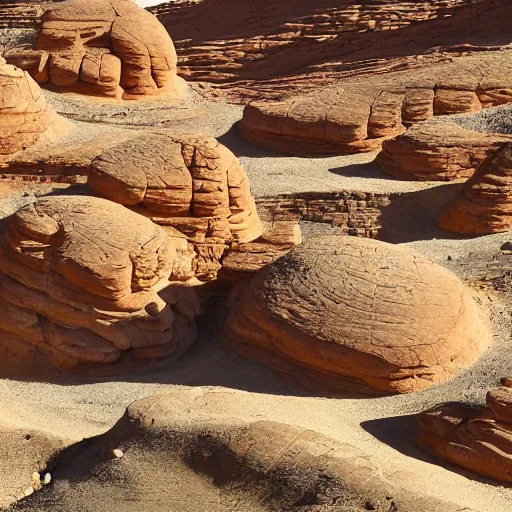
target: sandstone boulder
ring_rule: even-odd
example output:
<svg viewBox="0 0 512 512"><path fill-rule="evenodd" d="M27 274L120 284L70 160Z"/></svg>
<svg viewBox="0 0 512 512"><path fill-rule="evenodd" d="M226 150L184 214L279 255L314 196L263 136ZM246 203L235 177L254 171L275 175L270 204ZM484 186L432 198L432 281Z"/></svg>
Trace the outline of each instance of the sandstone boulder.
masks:
<svg viewBox="0 0 512 512"><path fill-rule="evenodd" d="M440 213L437 219L437 225L441 228L452 232L469 235L494 233L512 230L512 141L487 158L480 166L472 177L465 183L460 195Z"/></svg>
<svg viewBox="0 0 512 512"><path fill-rule="evenodd" d="M453 377L476 360L489 341L489 333L469 292L453 274L413 251L374 240L349 237L320 237L295 249L261 271L247 283L238 284L230 298L230 313L225 331L225 338L228 344L241 353L262 361L308 389L333 394L349 391L372 393L377 392L411 392L421 390Z"/></svg>
<svg viewBox="0 0 512 512"><path fill-rule="evenodd" d="M489 390L487 397L487 407L473 406L462 404L443 404L421 413L418 417L418 426L417 443L420 448L437 457L478 473L503 482L512 483L512 389L505 387Z"/></svg>
<svg viewBox="0 0 512 512"><path fill-rule="evenodd" d="M68 128L68 123L57 115L47 102L38 84L32 79L28 73L8 63L0 56L0 156L9 155L25 149L35 144L44 135L51 137L57 136Z"/></svg>
<svg viewBox="0 0 512 512"><path fill-rule="evenodd" d="M14 48L7 53L7 58L12 62L29 71L38 83L50 83L58 88L79 90L86 93L116 97L121 87L126 98L154 94L164 91L178 96L183 86L176 74L177 58L173 43L165 29L153 15L138 6L131 0L92 0L85 3L81 0L67 0L53 6L45 12L34 48Z"/></svg>
<svg viewBox="0 0 512 512"><path fill-rule="evenodd" d="M510 135L494 133L484 133L464 128L452 122L436 122L432 121L412 126L404 133L396 137L383 142L381 151L378 155L376 161L381 169L386 173L398 179L407 180L446 181L471 177L479 165L492 153L512 139Z"/></svg>
<svg viewBox="0 0 512 512"><path fill-rule="evenodd" d="M465 57L453 62L402 72L392 72L382 76L369 77L365 79L349 79L305 95L294 96L279 102L255 101L246 106L240 125L241 136L249 143L263 148L301 155L358 153L378 149L387 140L400 135L411 125L435 116L479 112L482 108L512 102L512 72L509 59L501 55L487 58L484 66L480 57ZM442 154L437 158L447 158Z"/></svg>
<svg viewBox="0 0 512 512"><path fill-rule="evenodd" d="M266 257L260 255L245 261L244 268L254 271L283 251L301 242L294 230L299 229L296 224L288 228L274 224L264 240L260 239L262 228L246 174L238 159L225 147L210 137L198 134L154 133L131 140L103 153L92 162L89 183L95 192L106 198L124 205L141 214L167 229L180 231L194 247L195 255L193 264L196 277L203 281L214 279L223 264L223 260L230 251L241 252L244 247L254 254L264 252Z"/></svg>
<svg viewBox="0 0 512 512"><path fill-rule="evenodd" d="M118 361L124 352L139 358L151 358L182 353L195 339L194 319L199 309L194 291L182 285L193 275L191 267L193 251L182 234L167 232L147 219L119 205L103 199L77 196L57 196L43 199L21 209L10 218L7 228L0 240L0 348L7 359L13 361L22 354L24 359L34 359L43 353L54 366L69 368L85 364L101 365Z"/></svg>

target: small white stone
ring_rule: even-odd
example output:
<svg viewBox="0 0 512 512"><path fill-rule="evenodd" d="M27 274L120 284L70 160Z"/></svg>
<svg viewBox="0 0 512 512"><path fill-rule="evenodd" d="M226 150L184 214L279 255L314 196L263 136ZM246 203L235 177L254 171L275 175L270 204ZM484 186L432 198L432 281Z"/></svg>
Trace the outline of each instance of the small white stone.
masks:
<svg viewBox="0 0 512 512"><path fill-rule="evenodd" d="M24 496L29 496L34 493L34 491L33 487L28 487L28 488L24 490Z"/></svg>
<svg viewBox="0 0 512 512"><path fill-rule="evenodd" d="M122 458L124 454L123 454L122 450L118 449L114 449L112 452L114 456L114 457L118 458Z"/></svg>
<svg viewBox="0 0 512 512"><path fill-rule="evenodd" d="M44 477L43 484L45 485L49 485L51 483L52 479L51 475L50 473L46 473Z"/></svg>

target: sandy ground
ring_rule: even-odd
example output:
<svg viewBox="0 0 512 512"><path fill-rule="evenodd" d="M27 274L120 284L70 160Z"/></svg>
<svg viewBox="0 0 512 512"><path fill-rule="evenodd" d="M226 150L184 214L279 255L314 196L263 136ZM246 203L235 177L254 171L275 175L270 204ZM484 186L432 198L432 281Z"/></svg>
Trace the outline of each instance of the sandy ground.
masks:
<svg viewBox="0 0 512 512"><path fill-rule="evenodd" d="M0 506L20 497L32 474L55 447L105 432L116 422L130 403L136 399L181 388L193 388L198 395L193 407L207 415L225 414L249 420L260 419L279 421L314 430L351 445L378 463L385 477L398 485L458 503L461 511L508 512L512 509L512 490L439 462L421 453L414 445L415 424L413 414L431 405L448 400L481 402L488 388L497 385L499 378L512 373L510 354L510 307L492 293L480 293L481 306L490 312L495 331L495 343L476 365L451 382L421 393L394 397L330 399L305 395L295 389L291 389L267 368L234 355L222 347L212 319L205 323L201 339L181 360L172 365L161 364L139 374L101 381L71 380L53 383L0 380L0 442L12 450L0 451L0 469L11 476L9 485L0 486ZM203 112L198 119L164 122L166 127L187 131L203 131L217 137L240 157L250 177L253 193L258 197L290 192L352 190L405 194L383 216L382 239L411 246L471 281L487 272L484 263L500 256L500 244L510 239L510 234L460 239L435 230L432 220L434 214L456 190L457 185L393 181L381 173L372 162L374 154L310 159L283 156L249 147L238 136L235 124L241 116L241 107L216 103L202 105ZM3 217L45 189L13 192L0 200L0 212ZM119 128L80 123L80 130L95 130L113 137ZM186 420L189 411L177 404L175 414ZM512 267L512 261L500 260L499 271ZM36 435L43 438L42 444L26 444ZM24 450L29 454L26 458L11 455ZM316 236L305 224L304 236Z"/></svg>

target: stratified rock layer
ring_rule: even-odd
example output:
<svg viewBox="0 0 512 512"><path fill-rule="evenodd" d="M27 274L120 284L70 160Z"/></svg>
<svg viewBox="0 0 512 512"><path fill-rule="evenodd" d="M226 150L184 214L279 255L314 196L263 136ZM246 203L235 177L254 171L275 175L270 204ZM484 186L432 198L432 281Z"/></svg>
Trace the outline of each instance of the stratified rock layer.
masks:
<svg viewBox="0 0 512 512"><path fill-rule="evenodd" d="M487 234L508 231L512 229L512 143L508 143L505 147L498 150L482 163L470 180L466 182L459 197L442 211L437 220L437 224L440 228L453 232L463 234Z"/></svg>
<svg viewBox="0 0 512 512"><path fill-rule="evenodd" d="M443 404L418 415L418 426L417 443L420 448L435 456L476 472L503 482L512 483L512 389L505 387L490 390L487 394L487 407L480 407L461 404Z"/></svg>
<svg viewBox="0 0 512 512"><path fill-rule="evenodd" d="M149 218L158 224L183 233L195 249L194 268L196 277L204 281L216 278L224 257L228 251L253 255L251 267L259 268L268 261L264 256L286 250L300 242L300 236L293 232L299 228L286 223L273 226L264 239L260 239L262 228L246 174L240 162L228 149L211 137L198 134L188 134L154 133L131 140L103 153L92 162L89 183L94 191L106 198L124 205ZM269 239L275 239L274 250L270 247Z"/></svg>
<svg viewBox="0 0 512 512"><path fill-rule="evenodd" d="M247 142L260 147L300 155L357 153L378 149L384 141L402 134L408 126L428 119L433 116L477 112L483 108L512 102L512 67L508 56L463 57L455 62L407 72L390 73L384 77L373 77L362 81L354 80L342 82L338 85L325 88L308 95L292 97L280 102L255 101L246 106L240 125L241 134Z"/></svg>
<svg viewBox="0 0 512 512"><path fill-rule="evenodd" d="M453 377L463 368L475 361L489 341L489 333L469 292L453 274L415 252L373 240L348 237L322 237L295 249L257 274L248 284L243 283L233 291L225 336L228 343L241 353L265 362L306 388L327 393L351 391L366 392L411 392L421 390Z"/></svg>
<svg viewBox="0 0 512 512"><path fill-rule="evenodd" d="M396 178L406 180L447 181L471 177L477 168L489 155L508 142L512 140L512 136L493 133L485 133L469 130L452 123L429 122L416 125L410 128L404 133L383 143L382 150L378 155L376 161L382 170Z"/></svg>
<svg viewBox="0 0 512 512"><path fill-rule="evenodd" d="M185 238L176 231L173 236L147 219L119 205L103 199L77 196L45 198L21 209L12 217L0 241L0 347L4 357L12 364L36 360L42 353L55 366L69 368L84 364L98 365L116 362L125 351L139 358L151 358L180 353L195 340L195 317L198 311L197 300L192 290L183 286L171 286L170 280L185 281L192 275L191 264L193 253Z"/></svg>
<svg viewBox="0 0 512 512"><path fill-rule="evenodd" d="M9 64L0 56L0 155L9 155L25 149L37 143L44 133L48 136L57 135L67 129L68 123L57 115L47 102L38 84L32 79L28 73Z"/></svg>
<svg viewBox="0 0 512 512"><path fill-rule="evenodd" d="M81 0L68 0L52 6L43 16L41 26L33 49L15 48L7 53L8 60L29 71L38 83L49 83L63 89L77 89L86 93L110 96L116 96L122 88L126 97L157 94L160 90L180 96L181 83L176 74L177 58L173 43L165 29L155 17L129 0L92 0L85 3Z"/></svg>

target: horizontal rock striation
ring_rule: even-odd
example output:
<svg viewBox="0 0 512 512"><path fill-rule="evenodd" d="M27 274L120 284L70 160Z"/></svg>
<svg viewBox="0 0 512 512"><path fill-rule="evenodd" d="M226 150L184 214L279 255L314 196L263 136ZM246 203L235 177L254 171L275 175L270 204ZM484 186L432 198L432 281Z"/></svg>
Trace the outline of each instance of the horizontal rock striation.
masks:
<svg viewBox="0 0 512 512"><path fill-rule="evenodd" d="M383 142L403 134L408 126L427 120L434 116L477 112L485 108L512 102L512 67L509 54L462 58L450 63L440 64L427 69L404 72L391 73L384 77L375 77L364 80L349 80L307 95L295 96L279 102L255 101L246 106L239 126L243 138L251 144L268 149L301 155L354 153L370 151L380 148Z"/></svg>
<svg viewBox="0 0 512 512"><path fill-rule="evenodd" d="M463 404L443 404L421 413L418 417L418 426L417 443L420 448L437 457L483 475L488 476L502 482L512 483L512 389L505 386L488 391L486 399L487 407L471 406Z"/></svg>
<svg viewBox="0 0 512 512"><path fill-rule="evenodd" d="M452 232L469 235L490 234L512 230L512 140L504 147L497 150L483 162L472 177L465 184L459 196L441 212L437 219L437 225L441 228Z"/></svg>
<svg viewBox="0 0 512 512"><path fill-rule="evenodd" d="M457 179L470 178L481 163L490 155L504 145L512 141L512 135L493 133L483 133L467 129L450 122L432 122L419 124L412 127L403 134L384 142L381 151L378 155L376 161L381 169L388 174L398 179L406 180L451 181Z"/></svg>
<svg viewBox="0 0 512 512"><path fill-rule="evenodd" d="M442 59L446 51L456 55L475 49L498 47L509 43L507 20L512 12L510 3L505 0L446 0L403 2L397 0L358 2L347 0L325 0L319 5L306 0L289 0L277 3L271 0L237 2L232 0L170 2L150 9L158 16L176 42L181 76L189 80L216 82L229 90L236 88L239 93L249 96L254 94L277 97L289 94L295 87L306 87L352 75L388 71L396 67L411 68L421 65L415 56L422 55L432 62Z"/></svg>
<svg viewBox="0 0 512 512"><path fill-rule="evenodd" d="M230 297L230 312L224 334L227 343L242 354L263 362L305 388L326 394L341 394L347 392L380 393L402 393L418 391L452 378L475 361L488 344L490 335L471 294L452 273L413 251L370 239L350 237L323 237L307 242L265 268L249 281L236 286Z"/></svg>
<svg viewBox="0 0 512 512"><path fill-rule="evenodd" d="M176 283L184 283L193 275L191 267L193 251L184 237L176 231L173 236L147 219L121 206L103 199L77 196L57 196L39 200L34 204L22 208L10 218L7 228L0 238L0 353L14 364L33 362L45 357L56 367L69 369L82 365L103 365L117 362L123 353L144 359L181 354L196 338L195 316L198 312L198 303L193 290Z"/></svg>
<svg viewBox="0 0 512 512"><path fill-rule="evenodd" d="M68 122L56 114L51 105L48 104L38 84L31 78L29 74L7 63L4 58L0 57L0 160L36 144L44 136L48 138L54 138L68 130L69 126Z"/></svg>

